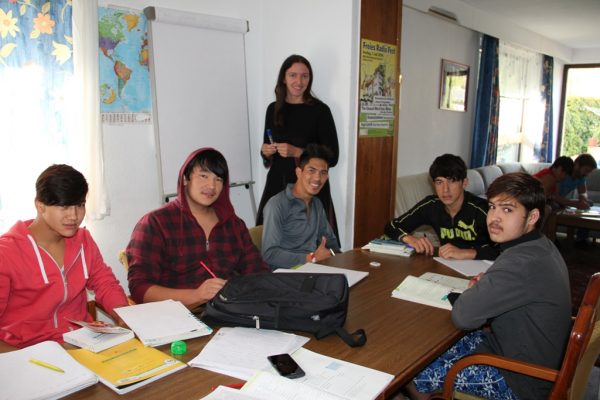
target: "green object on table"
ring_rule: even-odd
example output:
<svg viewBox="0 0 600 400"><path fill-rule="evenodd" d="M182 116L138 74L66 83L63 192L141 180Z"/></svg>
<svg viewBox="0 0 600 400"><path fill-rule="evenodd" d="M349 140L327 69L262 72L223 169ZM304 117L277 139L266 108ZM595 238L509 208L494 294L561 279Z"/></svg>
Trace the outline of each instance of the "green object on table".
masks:
<svg viewBox="0 0 600 400"><path fill-rule="evenodd" d="M171 353L174 355L182 355L186 353L187 351L187 346L185 342L183 341L176 341L171 343Z"/></svg>

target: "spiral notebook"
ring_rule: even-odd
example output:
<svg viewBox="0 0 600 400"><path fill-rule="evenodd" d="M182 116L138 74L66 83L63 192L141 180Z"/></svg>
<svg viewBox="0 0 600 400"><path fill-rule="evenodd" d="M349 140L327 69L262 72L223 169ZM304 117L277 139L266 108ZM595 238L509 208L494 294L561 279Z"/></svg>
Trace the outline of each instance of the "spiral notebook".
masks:
<svg viewBox="0 0 600 400"><path fill-rule="evenodd" d="M134 332L141 342L146 346L154 347L180 340L184 340L197 337L208 335L212 334L212 329L194 316L181 302L172 300L165 300L163 301L153 302L123 307L114 310Z"/></svg>

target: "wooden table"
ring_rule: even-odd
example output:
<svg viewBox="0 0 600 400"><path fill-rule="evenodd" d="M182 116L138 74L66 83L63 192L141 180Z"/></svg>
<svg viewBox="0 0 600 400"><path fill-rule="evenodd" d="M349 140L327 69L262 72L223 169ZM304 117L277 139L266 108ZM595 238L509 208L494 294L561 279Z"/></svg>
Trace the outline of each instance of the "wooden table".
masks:
<svg viewBox="0 0 600 400"><path fill-rule="evenodd" d="M572 213L562 210L549 216L547 232L548 238L553 241L556 239L556 232L559 225L568 227L569 229L568 236L570 240L572 237L572 228L583 228L593 230L600 231L600 218L596 217L585 216L577 213Z"/></svg>
<svg viewBox="0 0 600 400"><path fill-rule="evenodd" d="M409 258L371 253L359 250L353 250L328 259L324 264L369 272L369 276L351 288L348 317L344 327L350 332L362 327L367 332L367 343L361 348L350 348L338 336L330 336L319 341L313 338L303 347L316 352L389 373L396 376L381 397L387 397L409 381L419 371L461 337L462 332L454 328L448 311L392 298L390 293L408 275L420 275L429 271L448 275L459 276L456 272L434 261L431 257L416 255ZM68 399L142 399L146 400L171 398L184 399L200 399L220 384L233 384L240 380L201 369L189 367L127 394L119 396L101 383L71 395ZM187 363L199 353L211 337L204 337L188 341L188 352L180 359ZM382 265L376 269L368 264L372 261L378 261ZM168 346L162 346L160 350L169 351Z"/></svg>

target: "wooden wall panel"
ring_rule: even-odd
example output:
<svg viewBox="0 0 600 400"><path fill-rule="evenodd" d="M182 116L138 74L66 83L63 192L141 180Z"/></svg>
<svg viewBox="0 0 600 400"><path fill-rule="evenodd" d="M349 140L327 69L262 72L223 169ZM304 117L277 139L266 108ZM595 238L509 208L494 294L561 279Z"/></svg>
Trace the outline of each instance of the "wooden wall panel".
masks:
<svg viewBox="0 0 600 400"><path fill-rule="evenodd" d="M395 193L397 144L398 110L396 105L394 127L394 136L376 138L358 137L356 171L355 204L354 247L359 247L365 244L370 240L382 234L385 224L393 217ZM400 40L401 28L402 0L361 0L361 39L368 39L397 45L397 74L400 75ZM396 98L399 99L399 85L396 85Z"/></svg>

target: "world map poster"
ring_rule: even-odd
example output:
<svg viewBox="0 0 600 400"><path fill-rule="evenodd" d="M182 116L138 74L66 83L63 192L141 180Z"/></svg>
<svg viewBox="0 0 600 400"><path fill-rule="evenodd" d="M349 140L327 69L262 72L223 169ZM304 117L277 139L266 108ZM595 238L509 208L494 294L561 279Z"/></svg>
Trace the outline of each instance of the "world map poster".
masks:
<svg viewBox="0 0 600 400"><path fill-rule="evenodd" d="M147 21L142 12L106 7L98 7L99 47L100 108L103 123L150 123L151 99L148 63L148 46Z"/></svg>

